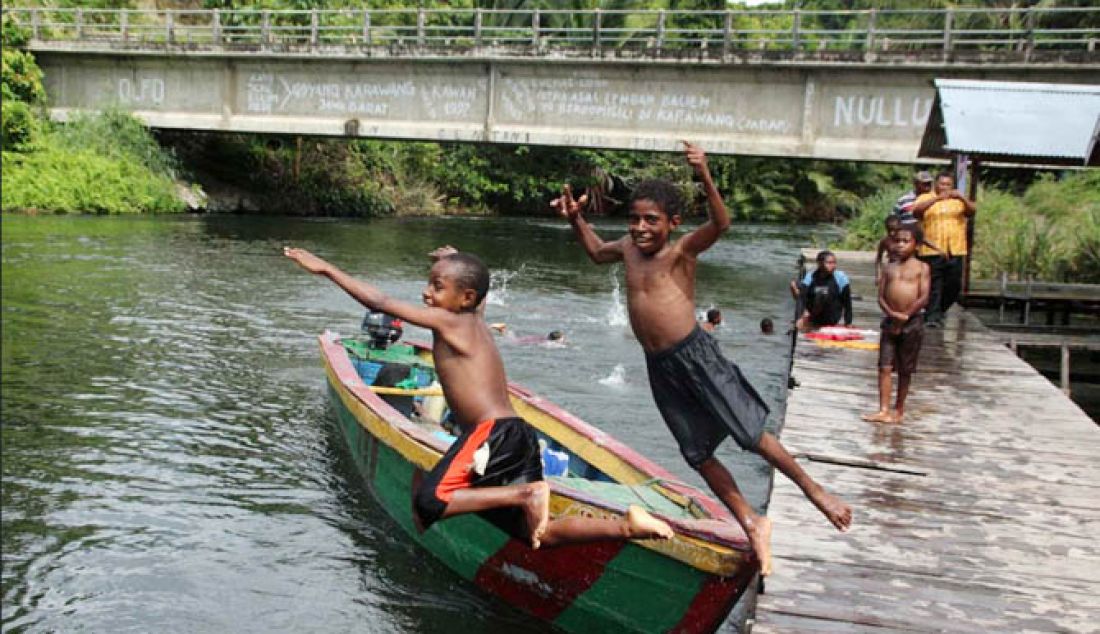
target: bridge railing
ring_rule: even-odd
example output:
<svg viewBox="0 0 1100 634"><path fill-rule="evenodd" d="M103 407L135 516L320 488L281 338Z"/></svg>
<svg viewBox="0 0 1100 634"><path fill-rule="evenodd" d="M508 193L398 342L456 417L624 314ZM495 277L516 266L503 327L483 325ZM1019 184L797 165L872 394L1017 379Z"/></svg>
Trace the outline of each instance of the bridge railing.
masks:
<svg viewBox="0 0 1100 634"><path fill-rule="evenodd" d="M134 10L59 8L4 8L4 18L29 29L34 45L67 44L90 46L219 49L299 53L319 50L387 48L393 53L471 50L486 53L533 55L553 54L595 56L626 54L657 57L682 54L720 58L746 51L798 55L843 53L964 55L968 52L1006 54L1026 60L1041 52L1095 54L1100 37L1100 7L1034 7L1026 8L876 9L862 10L731 10L727 11L593 10L386 9L342 10Z"/></svg>

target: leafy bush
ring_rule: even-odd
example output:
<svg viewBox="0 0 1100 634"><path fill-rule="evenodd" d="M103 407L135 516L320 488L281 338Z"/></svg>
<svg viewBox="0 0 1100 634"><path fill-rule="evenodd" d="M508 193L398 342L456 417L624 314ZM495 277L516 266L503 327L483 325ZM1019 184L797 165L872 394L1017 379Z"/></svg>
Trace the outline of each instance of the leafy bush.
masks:
<svg viewBox="0 0 1100 634"><path fill-rule="evenodd" d="M0 148L6 151L25 151L33 148L37 142L41 131L41 125L31 106L26 103L19 101L4 99L0 103Z"/></svg>
<svg viewBox="0 0 1100 634"><path fill-rule="evenodd" d="M0 70L0 93L4 100L11 100L20 101L36 106L45 104L46 94L42 82L42 73L31 53L5 47L0 55L2 59L2 70Z"/></svg>
<svg viewBox="0 0 1100 634"><path fill-rule="evenodd" d="M906 187L893 189L886 189L862 200L857 209L856 213L845 227L848 232L838 248L854 250L874 250L885 233L884 221L891 212L898 197L905 193Z"/></svg>

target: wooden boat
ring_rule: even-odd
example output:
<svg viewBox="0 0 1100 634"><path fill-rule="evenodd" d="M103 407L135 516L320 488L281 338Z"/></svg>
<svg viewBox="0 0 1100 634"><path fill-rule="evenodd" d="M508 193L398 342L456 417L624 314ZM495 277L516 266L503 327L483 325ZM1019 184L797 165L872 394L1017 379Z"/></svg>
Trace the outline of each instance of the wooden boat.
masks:
<svg viewBox="0 0 1100 634"><path fill-rule="evenodd" d="M430 347L397 343L384 349L374 348L366 341L325 332L319 338L331 395L341 428L356 465L379 502L412 538L462 577L511 604L566 631L711 632L722 623L759 568L745 535L724 507L698 489L675 481L672 475L603 432L516 384L508 385L514 408L552 449L568 453L568 474L550 477L552 516L619 517L629 504L640 504L675 528L674 539L594 543L533 550L477 515L463 515L438 522L423 533L414 525L412 495L424 474L431 469L450 444L440 426L404 414L410 397L439 397L439 389L424 388L434 377ZM382 363L408 366L410 379L399 387L382 388L367 385Z"/></svg>

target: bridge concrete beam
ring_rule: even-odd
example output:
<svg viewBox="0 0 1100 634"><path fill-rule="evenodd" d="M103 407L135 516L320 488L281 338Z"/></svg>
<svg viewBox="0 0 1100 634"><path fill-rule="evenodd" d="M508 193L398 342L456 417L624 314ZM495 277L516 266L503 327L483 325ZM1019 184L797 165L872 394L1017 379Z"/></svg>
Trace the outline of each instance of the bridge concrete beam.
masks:
<svg viewBox="0 0 1100 634"><path fill-rule="evenodd" d="M53 50L38 52L54 116L63 120L78 111L122 108L157 128L446 141L459 141L661 151L678 149L681 138L700 142L710 153L912 163L932 104L934 76L1073 83L1098 83L1100 70L1085 67L1012 69L788 65L670 65L531 60L425 59L353 59L175 55L91 54Z"/></svg>

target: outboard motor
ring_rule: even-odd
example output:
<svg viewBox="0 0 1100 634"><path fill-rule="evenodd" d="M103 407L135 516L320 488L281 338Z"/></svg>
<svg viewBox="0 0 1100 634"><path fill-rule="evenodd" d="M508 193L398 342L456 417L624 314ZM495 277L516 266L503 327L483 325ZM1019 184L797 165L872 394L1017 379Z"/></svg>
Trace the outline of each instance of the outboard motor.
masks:
<svg viewBox="0 0 1100 634"><path fill-rule="evenodd" d="M400 339L404 330L401 320L385 313L373 310L369 310L366 314L361 325L361 330L370 337L370 347L378 349L386 349L390 345Z"/></svg>

